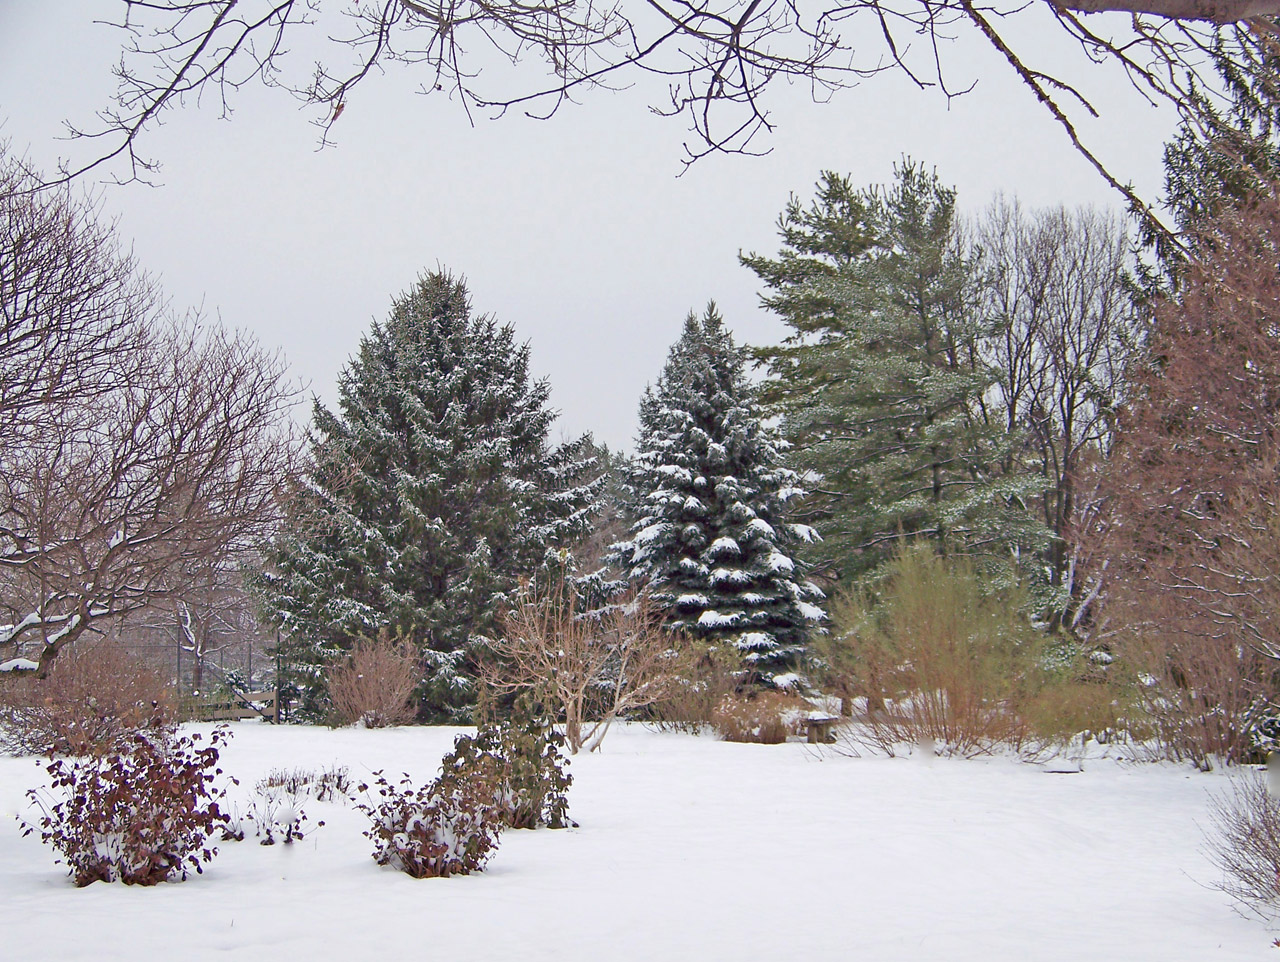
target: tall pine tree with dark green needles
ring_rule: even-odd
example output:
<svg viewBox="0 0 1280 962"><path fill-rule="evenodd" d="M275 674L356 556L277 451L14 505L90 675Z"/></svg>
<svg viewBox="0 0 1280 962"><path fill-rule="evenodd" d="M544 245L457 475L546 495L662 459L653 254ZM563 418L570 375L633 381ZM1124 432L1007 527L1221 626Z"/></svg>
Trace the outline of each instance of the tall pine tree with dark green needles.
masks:
<svg viewBox="0 0 1280 962"><path fill-rule="evenodd" d="M464 282L440 271L426 275L395 301L387 322L375 324L340 377L336 413L316 401L311 439L312 465L301 489L298 526L275 545L258 585L287 637L283 656L311 714L324 711L323 670L357 638L387 630L418 645L424 660L422 718L457 717L472 699L469 651L474 637L489 630L504 596L553 549L582 535L589 525L590 477L582 462L585 440L554 448L547 439L555 414L548 406L548 385L529 377L527 347L516 343L512 328L473 314Z"/></svg>

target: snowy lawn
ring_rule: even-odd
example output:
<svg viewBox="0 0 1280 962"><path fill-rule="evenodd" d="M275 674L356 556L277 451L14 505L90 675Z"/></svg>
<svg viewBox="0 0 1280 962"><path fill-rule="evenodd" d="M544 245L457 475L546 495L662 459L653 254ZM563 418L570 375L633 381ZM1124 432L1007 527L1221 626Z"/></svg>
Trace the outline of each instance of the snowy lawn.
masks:
<svg viewBox="0 0 1280 962"><path fill-rule="evenodd" d="M1266 924L1236 915L1228 898L1208 885L1216 874L1202 852L1208 794L1224 789L1227 779L1179 767L1094 760L1080 774L1052 774L1007 760L967 761L839 757L795 742L776 746L738 745L630 726L611 732L600 754L572 760L571 814L580 829L506 832L486 872L465 878L417 880L373 864L361 813L336 804L307 802L307 819L327 824L291 847L228 842L202 876L149 889L99 883L77 890L37 837L22 838L14 816L42 772L33 759L0 759L0 899L7 923L0 958L18 960L229 959L351 960L422 959L594 962L688 960L1010 962L1167 962L1280 958ZM335 730L240 723L224 756L225 768L240 778L242 797L271 769L346 764L357 781L378 767L430 779L457 731L437 728Z"/></svg>

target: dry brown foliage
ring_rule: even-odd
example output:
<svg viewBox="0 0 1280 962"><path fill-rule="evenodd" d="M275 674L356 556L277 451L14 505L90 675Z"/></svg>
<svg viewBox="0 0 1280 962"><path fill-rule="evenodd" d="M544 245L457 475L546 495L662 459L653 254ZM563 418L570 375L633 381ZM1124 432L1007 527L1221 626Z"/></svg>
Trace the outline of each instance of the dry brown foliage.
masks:
<svg viewBox="0 0 1280 962"><path fill-rule="evenodd" d="M725 741L765 744L777 744L786 741L788 735L800 734L800 718L812 707L798 697L780 692L764 691L750 691L737 694L730 693L722 698L712 713L712 724Z"/></svg>
<svg viewBox="0 0 1280 962"><path fill-rule="evenodd" d="M56 661L44 679L32 673L11 673L0 679L0 748L14 754L56 754L81 755L99 752L125 731L163 727L176 717L173 687L152 667L109 639L89 644L78 644Z"/></svg>
<svg viewBox="0 0 1280 962"><path fill-rule="evenodd" d="M1110 562L1111 580L1106 602L1123 656L1149 674L1149 701L1166 754L1207 766L1215 756L1229 763L1249 759L1256 722L1277 692L1276 667L1280 654L1280 400L1280 277L1274 268L1280 241L1280 200L1272 190L1220 218L1196 238L1197 257L1187 268L1180 295L1157 304L1151 341L1152 364L1137 382L1137 401L1124 413L1103 482L1108 506L1094 532Z"/></svg>
<svg viewBox="0 0 1280 962"><path fill-rule="evenodd" d="M414 692L423 677L417 653L409 642L392 640L385 628L376 640L361 639L355 644L346 663L329 670L328 679L332 722L339 726L359 723L369 728L389 727L411 722L416 715L412 700Z"/></svg>

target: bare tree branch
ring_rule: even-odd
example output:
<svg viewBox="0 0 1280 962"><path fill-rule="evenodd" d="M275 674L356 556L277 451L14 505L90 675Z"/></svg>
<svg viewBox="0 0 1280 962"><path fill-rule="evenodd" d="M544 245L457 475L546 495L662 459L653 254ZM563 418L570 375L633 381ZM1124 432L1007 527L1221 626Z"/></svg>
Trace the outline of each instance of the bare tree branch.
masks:
<svg viewBox="0 0 1280 962"><path fill-rule="evenodd" d="M251 338L194 321L168 322L150 286L95 219L92 207L69 198L66 188L38 193L27 189L31 179L0 155L0 451L0 606L11 618L0 631L0 644L16 646L31 638L38 642L42 669L81 633L164 601L188 600L191 591L253 549L281 517L280 492L296 455L288 416L297 394L286 380L283 359L263 351Z"/></svg>
<svg viewBox="0 0 1280 962"><path fill-rule="evenodd" d="M1097 114L1097 106L1072 79L1041 69L1011 43L999 23L1047 9L1057 18L1064 42L1077 45L1091 61L1117 63L1145 97L1194 111L1192 90L1216 25L1280 15L1280 0L911 0L846 0L812 6L791 0L265 0L117 0L119 17L111 22L125 33L113 106L100 112L96 126L71 128L74 135L102 139L107 146L93 160L61 170L59 182L123 162L119 180L148 180L158 165L137 151L141 135L171 106L212 96L227 115L235 91L252 82L285 89L313 108L322 146L369 77L396 63L423 70L422 91L448 93L472 118L478 108L501 115L512 109L545 119L590 88L620 86L646 76L658 78L667 92L651 109L687 120L686 164L712 153L755 153L774 128L768 93L778 82L803 84L818 102L885 70L899 72L920 88L936 87L944 97L963 95L973 84L949 79L941 51L963 31L974 31L994 48L1091 165L1162 233L1168 233L1134 191L1081 137L1071 110ZM289 44L312 36L339 15L344 19L305 78L287 73ZM1126 20L1085 18L1100 12L1129 14Z"/></svg>

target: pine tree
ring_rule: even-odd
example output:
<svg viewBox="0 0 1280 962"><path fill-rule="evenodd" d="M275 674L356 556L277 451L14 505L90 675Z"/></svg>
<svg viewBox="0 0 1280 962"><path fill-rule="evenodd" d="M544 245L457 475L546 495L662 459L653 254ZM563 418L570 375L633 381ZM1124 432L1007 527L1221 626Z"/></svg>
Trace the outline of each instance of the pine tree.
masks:
<svg viewBox="0 0 1280 962"><path fill-rule="evenodd" d="M1196 109L1185 117L1175 137L1164 146L1165 194L1163 201L1179 233L1178 245L1156 232L1146 219L1139 218L1141 241L1157 255L1162 276L1145 264L1145 289L1151 297L1178 283L1187 266L1187 254L1197 246L1196 232L1213 229L1214 220L1227 210L1239 207L1253 196L1271 189L1280 175L1280 56L1270 35L1241 23L1218 26L1208 49L1223 91L1191 90Z"/></svg>
<svg viewBox="0 0 1280 962"><path fill-rule="evenodd" d="M814 537L813 529L786 521L788 501L799 493L794 473L780 466L778 442L761 420L745 370L745 360L712 303L700 319L691 313L655 387L647 389L640 406L640 430L630 483L635 520L632 540L619 546L634 579L648 582L653 597L666 613L670 627L714 644L729 644L740 653L748 682L790 683L807 634L823 617L820 590L804 578L804 568L790 551L798 541Z"/></svg>
<svg viewBox="0 0 1280 962"><path fill-rule="evenodd" d="M770 373L763 392L768 412L781 416L783 433L794 449L791 461L814 490L797 514L822 532L823 543L809 554L826 576L847 581L881 565L902 538L928 537L944 550L1006 559L1023 549L1044 547L1049 536L1025 505L1045 484L1032 474L1009 471L1011 449L1019 441L986 410L985 397L996 377L983 357L982 342L993 328L977 311L975 271L961 244L955 221L955 194L932 173L908 160L895 169L896 182L888 188L855 189L848 178L824 172L808 209L793 198L778 223L784 246L777 260L753 254L741 259L769 288L762 302L781 316L793 332L780 346L755 351Z"/></svg>
<svg viewBox="0 0 1280 962"><path fill-rule="evenodd" d="M288 638L285 654L312 712L323 707L322 669L355 639L385 630L419 644L428 672L422 715L441 718L466 706L471 690L467 654L473 637L489 628L502 597L554 547L580 536L589 524L590 485L583 455L589 439L553 448L547 438L553 419L546 382L529 379L527 347L516 344L512 328L473 313L464 283L441 271L424 276L394 303L387 322L375 324L340 377L337 413L316 402L311 439L312 464L303 488L296 530L276 544L259 585Z"/></svg>

